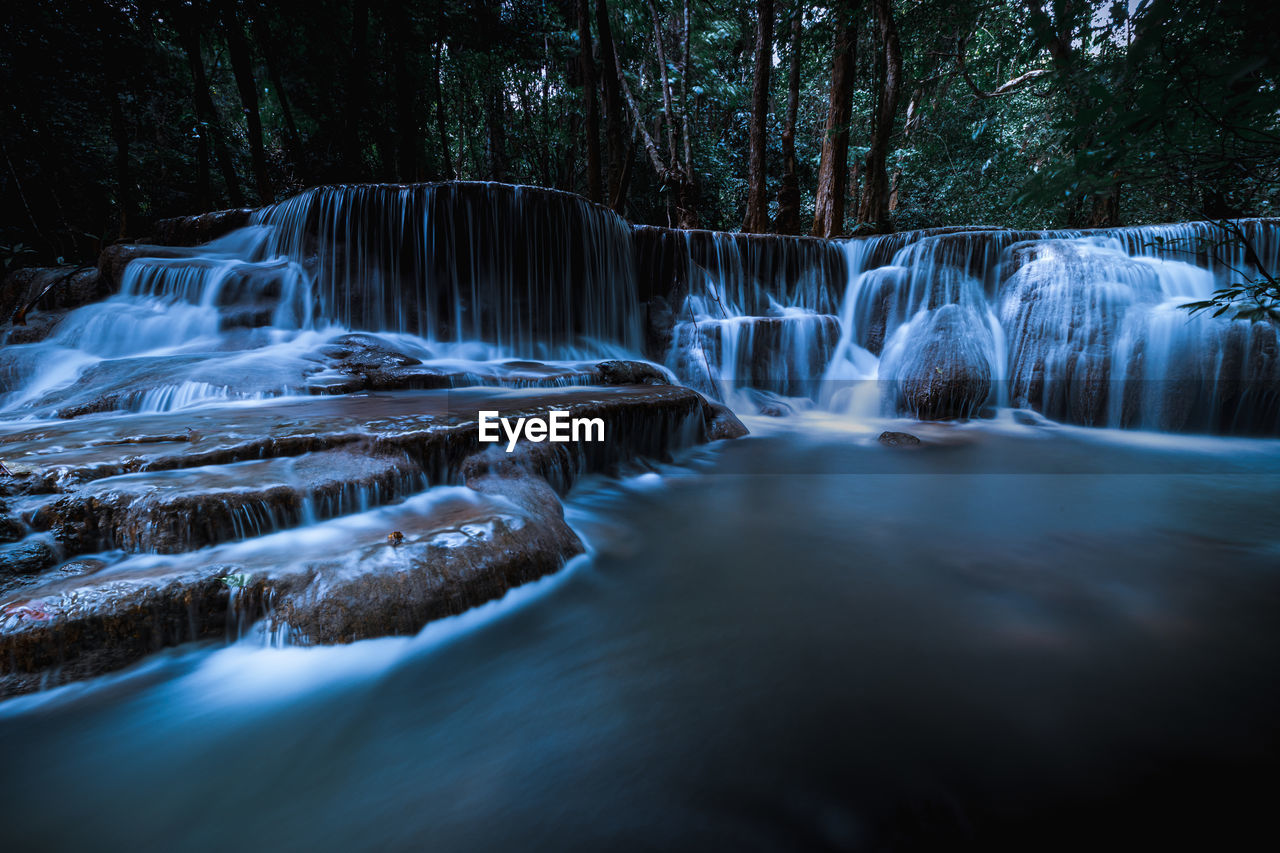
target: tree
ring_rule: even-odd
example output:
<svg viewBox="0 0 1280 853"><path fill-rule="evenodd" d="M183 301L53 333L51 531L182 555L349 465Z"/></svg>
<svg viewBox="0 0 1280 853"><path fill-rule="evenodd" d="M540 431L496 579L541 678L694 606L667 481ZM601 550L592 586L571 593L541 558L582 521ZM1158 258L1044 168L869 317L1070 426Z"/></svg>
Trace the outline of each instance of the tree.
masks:
<svg viewBox="0 0 1280 853"><path fill-rule="evenodd" d="M343 172L345 179L359 179L366 173L360 133L367 104L369 0L354 0L351 15L351 29L352 37L345 86L345 106L342 125L343 129L342 144Z"/></svg>
<svg viewBox="0 0 1280 853"><path fill-rule="evenodd" d="M766 133L770 71L772 63L774 12L772 0L757 0L757 21L749 147L748 197L742 231L764 233L769 227L767 208Z"/></svg>
<svg viewBox="0 0 1280 853"><path fill-rule="evenodd" d="M861 0L840 0L835 4L836 29L832 57L829 103L816 191L815 216L812 232L815 236L830 237L844 233L847 173L853 86L856 68L857 24L856 14Z"/></svg>
<svg viewBox="0 0 1280 853"><path fill-rule="evenodd" d="M870 145L866 160L866 183L859 220L873 225L878 232L892 231L889 209L890 190L886 168L902 82L902 59L897 30L893 16L891 0L872 0L879 48L879 71Z"/></svg>
<svg viewBox="0 0 1280 853"><path fill-rule="evenodd" d="M589 0L577 0L577 27L580 50L579 61L581 70L585 121L584 131L587 155L587 198L599 203L602 199L600 147L599 143L600 119L596 96L598 78L592 47Z"/></svg>
<svg viewBox="0 0 1280 853"><path fill-rule="evenodd" d="M606 122L606 145L608 153L608 174L607 189L609 206L620 213L625 207L624 186L624 165L627 158L623 136L623 105L616 53L606 0L596 0L596 16L602 64L605 70L602 76L603 99Z"/></svg>
<svg viewBox="0 0 1280 853"><path fill-rule="evenodd" d="M699 224L694 171L691 160L692 146L686 107L677 108L672 92L661 23L653 0L646 0L652 26L663 104L657 131L659 138L666 133L667 153L665 160L657 141L647 126L637 100L615 58L617 79L632 116L634 131L640 135L656 178L667 194L674 211L669 223L681 228L696 228ZM681 20L682 48L684 57L682 76L682 91L686 91L690 60L689 38L690 34L689 7L686 1ZM677 137L682 137L682 144L678 144Z"/></svg>
<svg viewBox="0 0 1280 853"><path fill-rule="evenodd" d="M200 50L200 20L193 8L180 4L175 11L176 23L191 74L193 98L195 103L197 116L197 133L202 147L206 153L210 146L214 150L230 201L233 206L243 206L243 199L231 154L222 130L219 113L212 100ZM207 191L208 183L206 172L201 184ZM207 165L207 153L204 160Z"/></svg>
<svg viewBox="0 0 1280 853"><path fill-rule="evenodd" d="M275 199L267 167L256 83L253 72L249 45L244 33L235 0L221 0L221 18L245 118L258 198L261 203L268 204Z"/></svg>
<svg viewBox="0 0 1280 853"><path fill-rule="evenodd" d="M801 196L795 142L800 90L801 66L801 40L805 7L803 0L796 0L792 16L789 49L789 62L787 110L781 140L783 159L783 173L778 193L778 212L773 229L780 234L799 234L801 229L800 214Z"/></svg>

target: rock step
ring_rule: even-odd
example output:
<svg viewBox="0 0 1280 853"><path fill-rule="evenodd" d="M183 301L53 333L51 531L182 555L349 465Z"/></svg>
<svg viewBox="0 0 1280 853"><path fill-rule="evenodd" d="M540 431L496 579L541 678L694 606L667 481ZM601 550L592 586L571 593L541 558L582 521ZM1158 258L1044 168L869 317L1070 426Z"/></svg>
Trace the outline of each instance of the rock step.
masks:
<svg viewBox="0 0 1280 853"><path fill-rule="evenodd" d="M404 503L307 527L181 555L140 555L87 575L54 579L0 605L0 696L21 693L119 668L161 648L189 641L232 639L266 612L268 630L289 636L293 643L334 643L417 631L426 622L468 609L559 568L583 546L565 523L555 493L536 477L506 478L477 473L471 487L440 487L415 496Z"/></svg>
<svg viewBox="0 0 1280 853"><path fill-rule="evenodd" d="M586 386L531 390L477 388L310 397L234 404L169 413L127 415L92 421L15 423L0 426L6 464L14 476L7 481L11 493L32 494L71 492L92 481L131 473L164 471L291 456L364 444L375 454L408 453L440 483L450 467L479 448L476 423L478 410L493 410L510 417L543 414L552 409L568 410L573 417L604 417L607 440L583 448L590 457L609 456L621 461L630 455L662 454L697 441L696 433L670 447L660 447L685 420L698 415L705 427L722 422L727 433L743 434L741 426L714 419L726 416L695 392L678 386Z"/></svg>
<svg viewBox="0 0 1280 853"><path fill-rule="evenodd" d="M11 424L2 432L15 474L7 488L26 492L20 503L40 501L39 488L55 493L35 517L55 530L67 550L114 545L167 551L207 544L202 550L131 555L111 565L95 559L49 567L0 594L0 694L21 692L122 667L156 649L191 640L225 638L230 625L268 617L270 630L286 631L299 642L325 643L416 631L427 621L460 611L556 569L583 547L564 522L557 497L585 473L608 472L637 459L662 458L694 443L746 433L730 412L683 387L632 385L551 390L473 389L312 398L69 423ZM606 422L604 442L520 443L513 454L478 441L476 415L481 409L514 418L545 414L550 408ZM396 504L231 542L231 537L307 521L302 502L328 498L333 513L356 509L362 496L386 499L417 484L442 484ZM263 499L274 509L254 515L252 529L236 517Z"/></svg>
<svg viewBox="0 0 1280 853"><path fill-rule="evenodd" d="M427 488L425 472L404 458L367 455L356 447L224 465L129 474L97 480L41 508L34 520L35 528L52 531L67 555L114 549L136 552L176 553L226 541L241 539L368 509Z"/></svg>

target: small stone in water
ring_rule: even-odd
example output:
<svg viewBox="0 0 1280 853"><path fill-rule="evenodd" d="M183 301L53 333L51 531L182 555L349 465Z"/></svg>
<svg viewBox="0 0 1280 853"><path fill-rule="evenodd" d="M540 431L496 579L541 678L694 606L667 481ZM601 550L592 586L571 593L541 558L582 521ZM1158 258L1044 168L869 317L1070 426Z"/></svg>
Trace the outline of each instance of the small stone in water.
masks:
<svg viewBox="0 0 1280 853"><path fill-rule="evenodd" d="M393 547L402 544L404 540L404 534L400 531L394 531L388 535L388 541Z"/></svg>
<svg viewBox="0 0 1280 853"><path fill-rule="evenodd" d="M921 444L921 440L917 437L908 433L891 431L883 431L878 438L878 442L883 445L891 447L908 446L917 446Z"/></svg>

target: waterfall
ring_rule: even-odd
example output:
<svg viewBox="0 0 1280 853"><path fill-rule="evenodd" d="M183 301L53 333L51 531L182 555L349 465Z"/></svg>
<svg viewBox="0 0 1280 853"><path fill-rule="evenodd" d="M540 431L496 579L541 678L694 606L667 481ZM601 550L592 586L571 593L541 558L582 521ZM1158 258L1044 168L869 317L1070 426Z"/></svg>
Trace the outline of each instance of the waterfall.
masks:
<svg viewBox="0 0 1280 853"><path fill-rule="evenodd" d="M484 341L523 355L550 354L591 340L636 349L639 345L639 327L633 307L637 301L629 226L614 213L565 193L493 184L456 183L406 186L371 185L320 187L258 212L253 220L270 228L269 253L301 265L312 283L317 317L345 328L409 333L436 341Z"/></svg>
<svg viewBox="0 0 1280 853"><path fill-rule="evenodd" d="M667 229L639 228L636 235L648 264L665 283L667 296L658 298L674 303L671 337L665 364L688 385L720 399L733 399L738 390L755 389L793 397L809 398L817 395L822 374L840 337L839 284L848 278L845 254L837 244L810 238L757 236L703 231L674 232Z"/></svg>
<svg viewBox="0 0 1280 853"><path fill-rule="evenodd" d="M114 410L161 411L220 401L339 390L348 381L330 357L356 331L378 357L421 366L424 377L446 369L458 381L525 383L512 359L648 358L665 366L679 381L746 412L780 413L813 405L858 417L969 418L1005 407L1031 409L1052 420L1089 426L1272 435L1280 433L1276 325L1190 315L1179 306L1258 271L1225 226L1208 222L1089 230L1017 231L986 226L940 228L844 241L633 226L611 211L564 192L484 183L320 186L236 220L247 225L199 247L134 247L114 297L70 311L43 342L6 346L0 354L0 411L41 416ZM1280 222L1241 219L1228 225L1248 238L1262 268L1280 270Z"/></svg>
<svg viewBox="0 0 1280 853"><path fill-rule="evenodd" d="M1229 282L1256 275L1240 243L1218 225L1202 222L1082 231L1019 232L994 229L939 230L868 239L859 253L863 265L852 265L841 314L842 336L826 372L825 405L864 416L967 417L996 404L1032 409L1053 420L1093 426L1262 435L1280 434L1280 369L1276 325L1191 315L1179 305L1206 298ZM1280 269L1280 224L1263 219L1234 222L1251 242L1264 268ZM876 392L850 388L858 382L881 384ZM921 386L926 376L936 388ZM985 400L973 399L985 387Z"/></svg>
<svg viewBox="0 0 1280 853"><path fill-rule="evenodd" d="M131 254L114 297L70 312L44 342L6 347L0 357L0 411L71 416L106 410L163 411L214 402L323 391L330 342L352 331L379 333L382 345L408 361L437 364L460 377L497 375L499 363L513 358L576 359L638 354L643 345L630 226L613 212L563 192L495 184L329 186L316 188L255 212L249 225L196 248L156 247Z"/></svg>

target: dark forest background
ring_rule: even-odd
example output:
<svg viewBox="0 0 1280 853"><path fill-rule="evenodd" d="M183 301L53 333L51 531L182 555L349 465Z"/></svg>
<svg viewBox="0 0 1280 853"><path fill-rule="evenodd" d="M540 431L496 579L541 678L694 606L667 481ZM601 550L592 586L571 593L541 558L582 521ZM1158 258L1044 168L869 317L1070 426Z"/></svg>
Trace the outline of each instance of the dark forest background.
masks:
<svg viewBox="0 0 1280 853"><path fill-rule="evenodd" d="M1247 0L996 0L839 0L830 4L773 0L427 0L403 3L376 0L8 1L3 11L0 68L4 115L0 133L0 254L6 268L54 260L91 260L105 243L143 236L158 217L264 204L321 182L493 180L566 189L607 204L635 222L733 230L830 235L954 224L1030 227L1109 225L1275 213L1280 197L1280 63L1270 3Z"/></svg>

